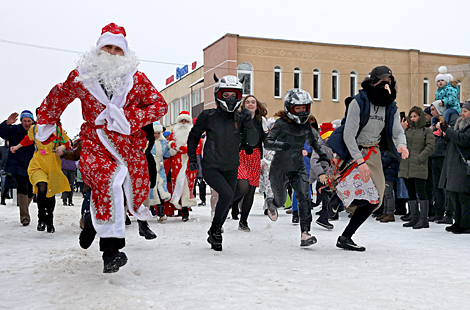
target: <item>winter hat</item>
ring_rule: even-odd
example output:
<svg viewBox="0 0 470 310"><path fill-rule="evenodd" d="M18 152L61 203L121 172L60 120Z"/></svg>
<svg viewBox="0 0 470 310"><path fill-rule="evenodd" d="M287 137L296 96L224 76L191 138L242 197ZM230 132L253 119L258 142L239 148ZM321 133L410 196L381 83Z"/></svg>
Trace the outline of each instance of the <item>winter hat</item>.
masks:
<svg viewBox="0 0 470 310"><path fill-rule="evenodd" d="M448 84L453 80L452 76L449 74L447 74L447 68L444 66L442 66L438 68L439 73L435 79L436 85L439 80L443 80Z"/></svg>
<svg viewBox="0 0 470 310"><path fill-rule="evenodd" d="M158 122L160 121L157 121L153 123L153 126L154 132L162 132L163 130L163 126Z"/></svg>
<svg viewBox="0 0 470 310"><path fill-rule="evenodd" d="M442 101L440 100L436 100L438 101L434 101L432 104L436 109L439 115L442 115L444 111L446 108L445 106L441 106L439 103Z"/></svg>
<svg viewBox="0 0 470 310"><path fill-rule="evenodd" d="M322 139L326 139L326 138L330 137L334 130L333 124L331 123L324 123L320 125L320 133L319 133Z"/></svg>
<svg viewBox="0 0 470 310"><path fill-rule="evenodd" d="M462 108L464 108L469 111L470 111L470 100L467 100L463 103Z"/></svg>
<svg viewBox="0 0 470 310"><path fill-rule="evenodd" d="M164 131L163 134L164 137L166 137L170 135L172 133L168 131Z"/></svg>
<svg viewBox="0 0 470 310"><path fill-rule="evenodd" d="M372 77L376 77L379 79L384 79L387 77L393 76L391 69L386 66L377 66L371 71L370 76Z"/></svg>
<svg viewBox="0 0 470 310"><path fill-rule="evenodd" d="M34 117L31 111L27 110L25 110L21 112L20 116L20 120L21 122L22 118L27 117L31 118L34 122Z"/></svg>
<svg viewBox="0 0 470 310"><path fill-rule="evenodd" d="M178 123L182 121L182 120L186 120L190 123L192 123L192 119L188 111L182 111L177 118L176 122Z"/></svg>
<svg viewBox="0 0 470 310"><path fill-rule="evenodd" d="M425 113L431 116L432 116L431 111L431 110L430 106L429 106L425 108L424 111Z"/></svg>
<svg viewBox="0 0 470 310"><path fill-rule="evenodd" d="M96 44L97 48L101 49L103 46L110 45L114 45L120 47L126 55L128 47L128 43L126 38L126 33L124 28L114 23L111 23L102 28L102 32Z"/></svg>

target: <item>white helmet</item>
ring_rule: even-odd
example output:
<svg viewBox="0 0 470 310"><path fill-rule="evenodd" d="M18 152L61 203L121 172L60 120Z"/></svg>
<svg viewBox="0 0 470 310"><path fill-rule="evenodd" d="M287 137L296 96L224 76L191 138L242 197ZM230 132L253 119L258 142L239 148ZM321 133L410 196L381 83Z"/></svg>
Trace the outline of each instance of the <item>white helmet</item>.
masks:
<svg viewBox="0 0 470 310"><path fill-rule="evenodd" d="M288 90L284 98L284 110L287 116L292 120L299 124L304 124L307 122L310 115L310 110L312 102L312 99L309 93L299 88L293 88L295 89ZM306 106L306 111L299 112L295 112L294 109L295 106Z"/></svg>
<svg viewBox="0 0 470 310"><path fill-rule="evenodd" d="M216 104L225 111L229 112L233 112L237 110L240 105L242 101L243 85L236 76L228 75L224 76L219 80L214 73L214 79L216 83L214 89L214 96ZM233 96L226 98L222 97L224 92L235 92L236 96L234 98Z"/></svg>

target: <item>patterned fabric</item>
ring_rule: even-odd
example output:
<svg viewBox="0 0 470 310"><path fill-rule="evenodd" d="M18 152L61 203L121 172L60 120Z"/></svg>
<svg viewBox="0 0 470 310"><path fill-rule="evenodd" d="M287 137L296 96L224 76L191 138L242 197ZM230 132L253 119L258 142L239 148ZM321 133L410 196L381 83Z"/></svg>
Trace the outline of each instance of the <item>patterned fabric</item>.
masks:
<svg viewBox="0 0 470 310"><path fill-rule="evenodd" d="M245 150L242 150L239 152L240 164L238 168L238 175L237 179L241 179L248 180L250 185L253 186L258 187L260 178L261 166L260 159L261 155L260 148L258 147L253 149L253 153L249 155L246 154Z"/></svg>
<svg viewBox="0 0 470 310"><path fill-rule="evenodd" d="M264 150L264 155L262 160L261 161L261 170L259 184L259 189L260 193L262 193L267 197L273 197L273 194L269 177L270 168L273 157L275 153L275 151L271 150Z"/></svg>
<svg viewBox="0 0 470 310"><path fill-rule="evenodd" d="M377 189L373 182L371 177L368 182L364 183L361 178L358 167L356 167L345 179L338 184L336 188L338 196L344 203L345 207L349 207L351 203L354 199L362 200L366 200L372 204L378 204L380 200L380 197Z"/></svg>
<svg viewBox="0 0 470 310"><path fill-rule="evenodd" d="M144 73L137 71L133 77L133 86L127 96L123 111L131 127L131 135L126 135L108 130L105 125L97 126L94 121L106 107L101 103L84 87L82 83L75 80L79 73L74 69L69 75L66 81L55 86L40 106L38 114L38 124L55 124L67 106L75 99L80 99L82 106L82 115L85 122L81 127L82 151L79 166L82 173L83 181L93 189L92 197L94 210L95 220L102 224L115 222L115 191L121 191L120 186L124 187L129 209L134 215L139 216L143 201L147 198L149 190L149 180L147 163L145 156L141 150L145 147L146 137L141 128L161 118L167 111L167 105L160 93L153 86ZM112 184L118 175L121 184ZM130 177L130 181L124 181L128 176Z"/></svg>
<svg viewBox="0 0 470 310"><path fill-rule="evenodd" d="M446 108L450 108L455 109L460 115L461 109L459 99L458 100L459 94L459 88L451 84L447 84L443 87L439 88L438 89L435 94L435 100L442 100L443 103Z"/></svg>

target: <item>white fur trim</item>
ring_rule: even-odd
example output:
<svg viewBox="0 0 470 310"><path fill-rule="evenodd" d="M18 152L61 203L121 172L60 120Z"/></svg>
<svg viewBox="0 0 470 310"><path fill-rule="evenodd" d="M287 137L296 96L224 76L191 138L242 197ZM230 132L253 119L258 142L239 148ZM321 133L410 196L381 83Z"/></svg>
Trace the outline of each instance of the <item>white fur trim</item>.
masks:
<svg viewBox="0 0 470 310"><path fill-rule="evenodd" d="M103 46L110 45L115 45L121 48L124 52L124 55L127 51L128 47L128 43L126 38L121 34L114 34L109 32L105 32L105 33L101 35L97 41L96 45L100 50Z"/></svg>
<svg viewBox="0 0 470 310"><path fill-rule="evenodd" d="M163 130L163 126L161 125L153 125L154 132L162 132Z"/></svg>
<svg viewBox="0 0 470 310"><path fill-rule="evenodd" d="M185 187L187 162L189 157L186 155L182 155L182 167L179 172L176 179L176 183L174 189L170 203L171 202L177 209L181 209L182 207L179 203L179 201L183 193L184 185Z"/></svg>
<svg viewBox="0 0 470 310"><path fill-rule="evenodd" d="M190 115L184 114L180 114L177 118L176 122L178 123L182 121L180 120L184 120L182 119L186 120L192 124L192 119Z"/></svg>

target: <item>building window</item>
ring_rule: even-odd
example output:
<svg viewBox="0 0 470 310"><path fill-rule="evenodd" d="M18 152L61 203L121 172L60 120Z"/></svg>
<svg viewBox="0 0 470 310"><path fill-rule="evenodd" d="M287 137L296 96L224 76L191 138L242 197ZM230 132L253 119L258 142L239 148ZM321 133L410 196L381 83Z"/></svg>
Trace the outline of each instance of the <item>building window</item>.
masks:
<svg viewBox="0 0 470 310"><path fill-rule="evenodd" d="M428 78L425 77L423 81L423 103L424 105L428 105L429 103L429 82Z"/></svg>
<svg viewBox="0 0 470 310"><path fill-rule="evenodd" d="M332 73L332 100L335 101L339 101L339 71L337 70L333 70Z"/></svg>
<svg viewBox="0 0 470 310"><path fill-rule="evenodd" d="M314 100L321 100L321 73L319 69L315 68L313 72L313 92Z"/></svg>
<svg viewBox="0 0 470 310"><path fill-rule="evenodd" d="M358 90L357 91L358 77L357 72L353 71L351 71L350 76L350 96L352 96L352 97L356 95Z"/></svg>
<svg viewBox="0 0 470 310"><path fill-rule="evenodd" d="M294 88L301 88L301 69L298 67L297 66L294 70Z"/></svg>
<svg viewBox="0 0 470 310"><path fill-rule="evenodd" d="M190 94L186 95L180 98L180 105L181 111L188 111L189 113L189 95Z"/></svg>
<svg viewBox="0 0 470 310"><path fill-rule="evenodd" d="M191 92L191 106L193 107L200 104L201 102L200 98L201 88L200 88Z"/></svg>
<svg viewBox="0 0 470 310"><path fill-rule="evenodd" d="M164 126L169 126L170 124L170 111L168 111L161 120L161 124Z"/></svg>
<svg viewBox="0 0 470 310"><path fill-rule="evenodd" d="M253 93L253 66L248 63L244 62L240 64L239 64L237 68L237 75L240 80L244 79L243 80L243 95L252 95Z"/></svg>
<svg viewBox="0 0 470 310"><path fill-rule="evenodd" d="M282 98L282 70L280 66L275 66L274 71L274 97L277 98Z"/></svg>
<svg viewBox="0 0 470 310"><path fill-rule="evenodd" d="M179 99L175 99L177 100L172 101L170 107L171 105L171 124L175 124L176 122L176 120L180 112L179 105Z"/></svg>
<svg viewBox="0 0 470 310"><path fill-rule="evenodd" d="M459 93L458 97L460 104L462 101L462 82L459 80L457 80L458 84L457 87L459 91Z"/></svg>

